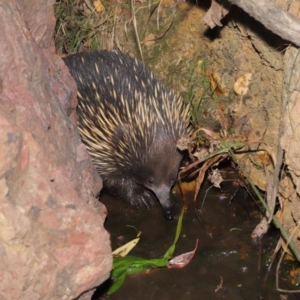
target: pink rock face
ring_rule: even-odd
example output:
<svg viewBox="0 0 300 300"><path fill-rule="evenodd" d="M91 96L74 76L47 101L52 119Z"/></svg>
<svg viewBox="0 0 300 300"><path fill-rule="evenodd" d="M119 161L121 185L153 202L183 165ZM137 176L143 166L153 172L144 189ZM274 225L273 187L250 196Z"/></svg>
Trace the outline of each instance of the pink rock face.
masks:
<svg viewBox="0 0 300 300"><path fill-rule="evenodd" d="M53 15L53 1L31 0L18 3L10 1L0 3L0 193L0 299L71 299L100 284L108 277L112 264L111 250L109 236L103 227L106 211L104 206L94 197L101 187L101 182L78 135L76 127L76 108L75 85L61 59L54 55L52 36L55 21Z"/></svg>

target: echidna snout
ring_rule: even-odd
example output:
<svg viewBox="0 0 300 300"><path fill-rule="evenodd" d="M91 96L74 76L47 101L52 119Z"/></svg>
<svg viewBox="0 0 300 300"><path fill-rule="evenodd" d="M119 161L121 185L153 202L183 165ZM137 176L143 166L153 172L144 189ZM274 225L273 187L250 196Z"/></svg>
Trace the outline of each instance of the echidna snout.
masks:
<svg viewBox="0 0 300 300"><path fill-rule="evenodd" d="M149 204L156 200L160 203L164 216L171 221L174 217L174 211L172 207L170 196L170 191L176 182L179 166L182 159L182 153L176 148L176 144L174 140L170 139L163 130L158 130L159 137L155 138L151 146L145 152L146 161L136 169L133 167L134 172L132 172L138 176L134 179L150 192L149 197L141 198L146 201L149 200ZM148 206L146 202L146 206Z"/></svg>
<svg viewBox="0 0 300 300"><path fill-rule="evenodd" d="M173 220L174 218L174 211L171 204L170 197L170 190L172 185L170 185L154 186L153 184L150 184L146 185L142 185L151 193L144 193L139 199L144 203L140 203L138 199L136 199L131 203L134 205L138 208L140 208L141 204L143 204L149 209L154 202L158 202L156 201L157 199L160 204L164 215L168 220Z"/></svg>
<svg viewBox="0 0 300 300"><path fill-rule="evenodd" d="M170 196L170 186L163 185L157 188L153 188L152 190L158 199L161 205L164 216L169 220L173 220L174 218L174 211L171 205Z"/></svg>
<svg viewBox="0 0 300 300"><path fill-rule="evenodd" d="M148 207L153 203L158 200L167 219L173 219L174 215L170 199L170 190L175 183L182 155L176 148L177 140L190 132L188 108L184 103L180 96L173 94L157 80L146 66L126 54L116 51L103 51L77 53L64 58L66 64L78 87L78 130L97 169L103 180L104 191L123 199L138 207L144 205Z"/></svg>

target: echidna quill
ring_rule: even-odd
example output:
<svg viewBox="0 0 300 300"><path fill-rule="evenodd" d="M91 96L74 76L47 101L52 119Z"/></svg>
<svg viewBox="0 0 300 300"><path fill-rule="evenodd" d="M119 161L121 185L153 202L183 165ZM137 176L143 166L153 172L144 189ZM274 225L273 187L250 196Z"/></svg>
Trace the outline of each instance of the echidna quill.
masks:
<svg viewBox="0 0 300 300"><path fill-rule="evenodd" d="M175 182L182 156L176 145L178 139L189 133L189 121L188 108L180 97L172 93L155 78L150 70L141 63L127 55L118 51L99 51L79 53L63 58L78 86L78 126L81 137L97 169L103 180L104 190L115 196L125 199L138 208L144 205L149 208L152 203L158 200L166 218L172 220L174 215L170 199L170 191Z"/></svg>

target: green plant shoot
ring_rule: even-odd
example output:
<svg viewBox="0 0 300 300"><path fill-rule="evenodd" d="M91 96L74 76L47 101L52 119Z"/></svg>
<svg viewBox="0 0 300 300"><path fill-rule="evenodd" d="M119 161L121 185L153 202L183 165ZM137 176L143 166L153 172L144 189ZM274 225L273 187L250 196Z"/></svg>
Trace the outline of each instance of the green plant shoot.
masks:
<svg viewBox="0 0 300 300"><path fill-rule="evenodd" d="M118 290L122 285L127 275L132 275L155 268L159 268L166 267L168 262L172 257L175 250L175 246L179 238L182 227L182 221L184 213L184 207L180 214L177 225L176 230L175 237L173 243L161 258L153 259L147 259L139 257L130 256L122 257L115 257L113 261L113 269L111 275L111 277L115 280L109 288L107 294L111 294Z"/></svg>

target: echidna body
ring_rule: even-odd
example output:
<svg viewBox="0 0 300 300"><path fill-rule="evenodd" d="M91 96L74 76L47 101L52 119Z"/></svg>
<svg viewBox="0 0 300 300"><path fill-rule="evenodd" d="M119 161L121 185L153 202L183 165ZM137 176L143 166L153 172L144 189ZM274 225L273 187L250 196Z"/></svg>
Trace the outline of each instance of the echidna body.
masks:
<svg viewBox="0 0 300 300"><path fill-rule="evenodd" d="M160 83L144 65L126 54L116 51L98 51L74 54L64 58L64 60L76 82L78 87L78 126L81 137L97 169L103 180L104 189L112 194L128 200L132 204L138 207L145 204L148 208L157 198L160 203L165 216L169 219L173 219L174 215L170 200L170 189L175 183L182 156L176 146L178 139L188 133L189 124L188 109L179 96L173 94Z"/></svg>

